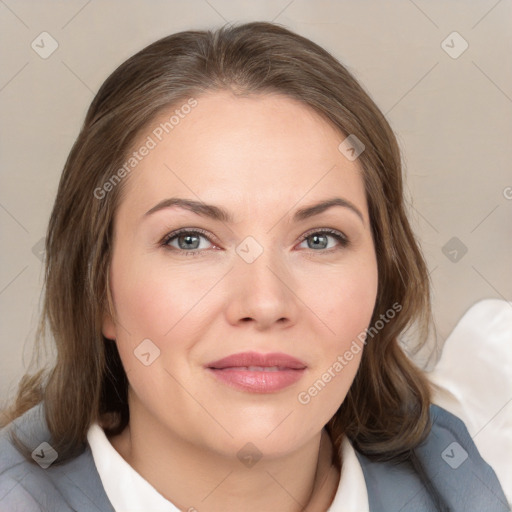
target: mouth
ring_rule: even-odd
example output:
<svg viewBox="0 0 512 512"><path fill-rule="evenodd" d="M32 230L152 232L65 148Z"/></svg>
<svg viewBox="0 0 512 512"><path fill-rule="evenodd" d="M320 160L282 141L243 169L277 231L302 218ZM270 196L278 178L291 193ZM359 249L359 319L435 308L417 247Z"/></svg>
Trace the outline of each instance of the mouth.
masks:
<svg viewBox="0 0 512 512"><path fill-rule="evenodd" d="M235 354L208 364L205 367L217 380L233 388L254 393L270 393L279 391L297 382L305 373L308 365L293 357L283 353L261 354L252 352Z"/></svg>
<svg viewBox="0 0 512 512"><path fill-rule="evenodd" d="M274 366L270 367L256 366L240 366L238 367L213 368L210 369L219 370L224 370L229 371L233 370L248 371L253 371L274 372L288 370L292 368Z"/></svg>

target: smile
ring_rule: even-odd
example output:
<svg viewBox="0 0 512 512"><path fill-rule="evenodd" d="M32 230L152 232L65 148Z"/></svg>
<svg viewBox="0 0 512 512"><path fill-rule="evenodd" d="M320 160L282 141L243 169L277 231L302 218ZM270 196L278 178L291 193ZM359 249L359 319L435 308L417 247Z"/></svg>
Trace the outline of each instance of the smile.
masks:
<svg viewBox="0 0 512 512"><path fill-rule="evenodd" d="M280 369L276 367L269 367L263 368L259 367L235 368L214 369L212 368L208 369L218 380L232 387L242 390L257 393L270 393L279 391L297 382L303 375L306 369L289 369L291 368Z"/></svg>

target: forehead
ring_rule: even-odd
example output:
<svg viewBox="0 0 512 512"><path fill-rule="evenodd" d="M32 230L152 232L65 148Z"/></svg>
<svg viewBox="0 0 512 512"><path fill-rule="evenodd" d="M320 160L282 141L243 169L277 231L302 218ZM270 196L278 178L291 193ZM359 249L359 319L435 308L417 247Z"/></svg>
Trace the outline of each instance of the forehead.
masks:
<svg viewBox="0 0 512 512"><path fill-rule="evenodd" d="M213 202L240 204L252 203L255 209L255 198L261 210L281 204L289 208L302 197L313 200L331 195L342 195L356 204L364 211L366 207L365 191L360 167L357 161L350 161L337 149L345 136L310 107L294 99L278 94L265 94L238 96L226 91L208 93L194 98L197 103L192 109L180 107L187 104L187 99L163 111L143 130L134 146L135 150L151 139L152 148L140 161L127 180L123 201L132 207L149 208L166 196L177 195Z"/></svg>

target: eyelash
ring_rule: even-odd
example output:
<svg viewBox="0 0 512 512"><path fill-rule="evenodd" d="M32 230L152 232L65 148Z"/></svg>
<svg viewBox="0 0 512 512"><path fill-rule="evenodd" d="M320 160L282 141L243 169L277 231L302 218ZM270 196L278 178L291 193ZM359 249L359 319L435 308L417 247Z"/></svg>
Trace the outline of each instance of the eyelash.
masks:
<svg viewBox="0 0 512 512"><path fill-rule="evenodd" d="M194 256L204 255L207 249L197 249L190 251L179 249L169 246L169 243L183 234L194 235L200 235L207 239L210 243L214 244L207 232L201 229L197 228L192 229L188 228L183 228L167 234L161 241L159 245L171 251L175 251L181 253L185 256ZM318 229L307 231L301 238L299 242L300 243L312 236L316 234L326 234L331 236L337 240L342 249L350 245L349 239L342 233L336 230L328 228ZM321 252L330 254L331 252L341 249L335 247L323 250L307 249L313 252Z"/></svg>

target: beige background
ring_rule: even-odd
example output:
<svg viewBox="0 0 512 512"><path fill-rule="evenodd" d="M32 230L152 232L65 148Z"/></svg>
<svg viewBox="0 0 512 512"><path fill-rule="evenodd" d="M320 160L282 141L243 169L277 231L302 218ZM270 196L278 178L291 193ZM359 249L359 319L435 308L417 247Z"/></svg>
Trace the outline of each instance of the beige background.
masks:
<svg viewBox="0 0 512 512"><path fill-rule="evenodd" d="M512 203L512 65L512 2L508 0L448 1L444 0L358 1L257 0L127 1L97 0L35 1L0 0L1 55L0 88L1 121L0 210L1 261L0 276L0 398L8 398L30 360L40 301L42 269L38 243L43 238L62 167L95 91L118 64L151 41L179 30L216 27L228 21L274 20L326 47L356 75L388 117L403 147L413 222L428 262L433 282L433 300L438 340L440 346L465 311L478 300L491 297L512 300L512 246L511 227ZM41 42L40 33L47 32L59 43L56 51L44 60L30 45ZM455 236L460 247L445 245ZM49 36L45 36L45 49L50 49ZM461 258L460 243L468 249ZM458 56L467 41L468 49Z"/></svg>

